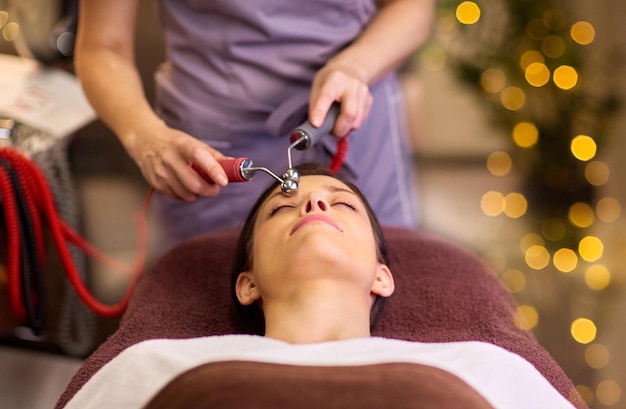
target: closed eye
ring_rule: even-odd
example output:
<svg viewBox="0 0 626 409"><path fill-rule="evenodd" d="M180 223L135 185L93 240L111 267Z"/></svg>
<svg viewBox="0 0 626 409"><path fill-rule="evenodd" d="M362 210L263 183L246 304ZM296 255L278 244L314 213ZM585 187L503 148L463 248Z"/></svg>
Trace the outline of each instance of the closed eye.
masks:
<svg viewBox="0 0 626 409"><path fill-rule="evenodd" d="M333 206L340 206L348 208L354 210L356 210L356 206L353 204L349 202L345 201L339 201L334 203L333 202Z"/></svg>
<svg viewBox="0 0 626 409"><path fill-rule="evenodd" d="M282 204L274 207L270 212L270 217L284 210L286 210L290 208L295 208L295 206L286 204Z"/></svg>

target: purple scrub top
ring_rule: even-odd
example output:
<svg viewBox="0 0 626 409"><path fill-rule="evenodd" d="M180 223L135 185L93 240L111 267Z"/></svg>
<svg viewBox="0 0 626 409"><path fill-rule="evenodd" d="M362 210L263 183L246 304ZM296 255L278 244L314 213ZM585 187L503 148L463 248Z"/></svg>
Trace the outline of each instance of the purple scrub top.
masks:
<svg viewBox="0 0 626 409"><path fill-rule="evenodd" d="M167 59L156 72L157 95L156 108L168 125L187 132L228 156L248 157L258 166L264 166L279 174L287 167L288 136L291 130L306 119L308 98L313 77L328 59L357 38L377 11L372 0L234 0L218 1L196 0L159 0L159 17L165 39ZM356 183L370 201L382 224L410 227L416 227L415 186L401 92L395 75L390 75L371 86L375 106L360 129L350 134L348 155L340 175ZM263 189L272 181L268 175L257 173L251 182L229 184L216 198L202 198L193 203L169 199L163 195L155 196L166 248L188 237L222 228L241 225L249 209ZM304 152L293 151L295 163L312 160L329 164L335 150L336 138L327 135L319 144Z"/></svg>

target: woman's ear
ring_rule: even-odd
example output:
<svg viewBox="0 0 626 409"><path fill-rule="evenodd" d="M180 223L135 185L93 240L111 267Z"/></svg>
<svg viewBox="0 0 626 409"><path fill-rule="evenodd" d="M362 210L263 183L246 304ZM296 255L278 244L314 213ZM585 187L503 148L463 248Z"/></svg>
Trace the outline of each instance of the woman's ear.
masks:
<svg viewBox="0 0 626 409"><path fill-rule="evenodd" d="M258 289L254 281L254 277L252 273L248 272L241 272L237 278L236 285L236 293L238 301L243 305L250 305L260 298L260 293L259 295Z"/></svg>
<svg viewBox="0 0 626 409"><path fill-rule="evenodd" d="M393 276L389 268L386 264L379 263L377 269L375 280L373 284L371 292L374 294L384 297L388 297L392 295L395 289L395 285L394 281Z"/></svg>

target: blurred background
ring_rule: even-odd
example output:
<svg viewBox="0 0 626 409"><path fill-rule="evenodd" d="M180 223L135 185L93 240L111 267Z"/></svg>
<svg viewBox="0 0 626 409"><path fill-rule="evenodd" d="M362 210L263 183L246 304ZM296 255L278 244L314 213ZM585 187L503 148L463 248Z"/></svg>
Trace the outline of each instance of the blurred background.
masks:
<svg viewBox="0 0 626 409"><path fill-rule="evenodd" d="M519 303L517 324L530 330L563 367L591 408L626 408L626 264L626 221L623 209L626 202L626 164L622 157L626 152L626 65L626 3L620 1L548 0L496 0L457 1L439 0L433 39L401 70L413 140L422 228L464 245L485 259ZM138 249L133 215L140 209L149 187L110 131L83 107L72 72L71 55L72 34L71 2L0 1L0 94L19 80L32 89L32 79L50 71L63 78L64 101L82 114L75 129L53 149L65 164L51 165L53 174L72 185L62 196L74 225L95 246L116 259L131 263ZM48 284L49 323L38 337L15 321L7 304L8 285L4 249L0 277L0 408L50 408L86 355L116 329L117 320L95 317L75 300L65 281L61 262L50 245ZM152 2L142 1L137 37L137 59L149 100L153 97L152 73L164 57ZM87 273L92 290L103 302L117 302L126 289L127 277L77 256ZM49 137L52 132L27 123L7 122L11 112L0 96L0 128L18 127L32 139ZM151 250L159 235L158 226L148 211ZM36 152L43 164L52 161L45 153ZM49 41L54 30L56 46Z"/></svg>

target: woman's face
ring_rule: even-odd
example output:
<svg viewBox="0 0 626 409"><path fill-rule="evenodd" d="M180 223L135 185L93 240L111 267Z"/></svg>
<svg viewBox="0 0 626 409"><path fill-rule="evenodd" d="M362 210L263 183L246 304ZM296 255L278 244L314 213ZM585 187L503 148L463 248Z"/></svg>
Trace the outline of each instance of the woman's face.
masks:
<svg viewBox="0 0 626 409"><path fill-rule="evenodd" d="M330 279L343 280L363 287L366 294L370 294L380 268L387 267L378 262L375 238L366 208L360 198L346 185L337 179L326 176L302 176L297 193L292 196L284 196L277 188L259 208L254 228L253 263L252 273L261 296L270 296L276 291L284 291L291 285L299 285L308 280Z"/></svg>

